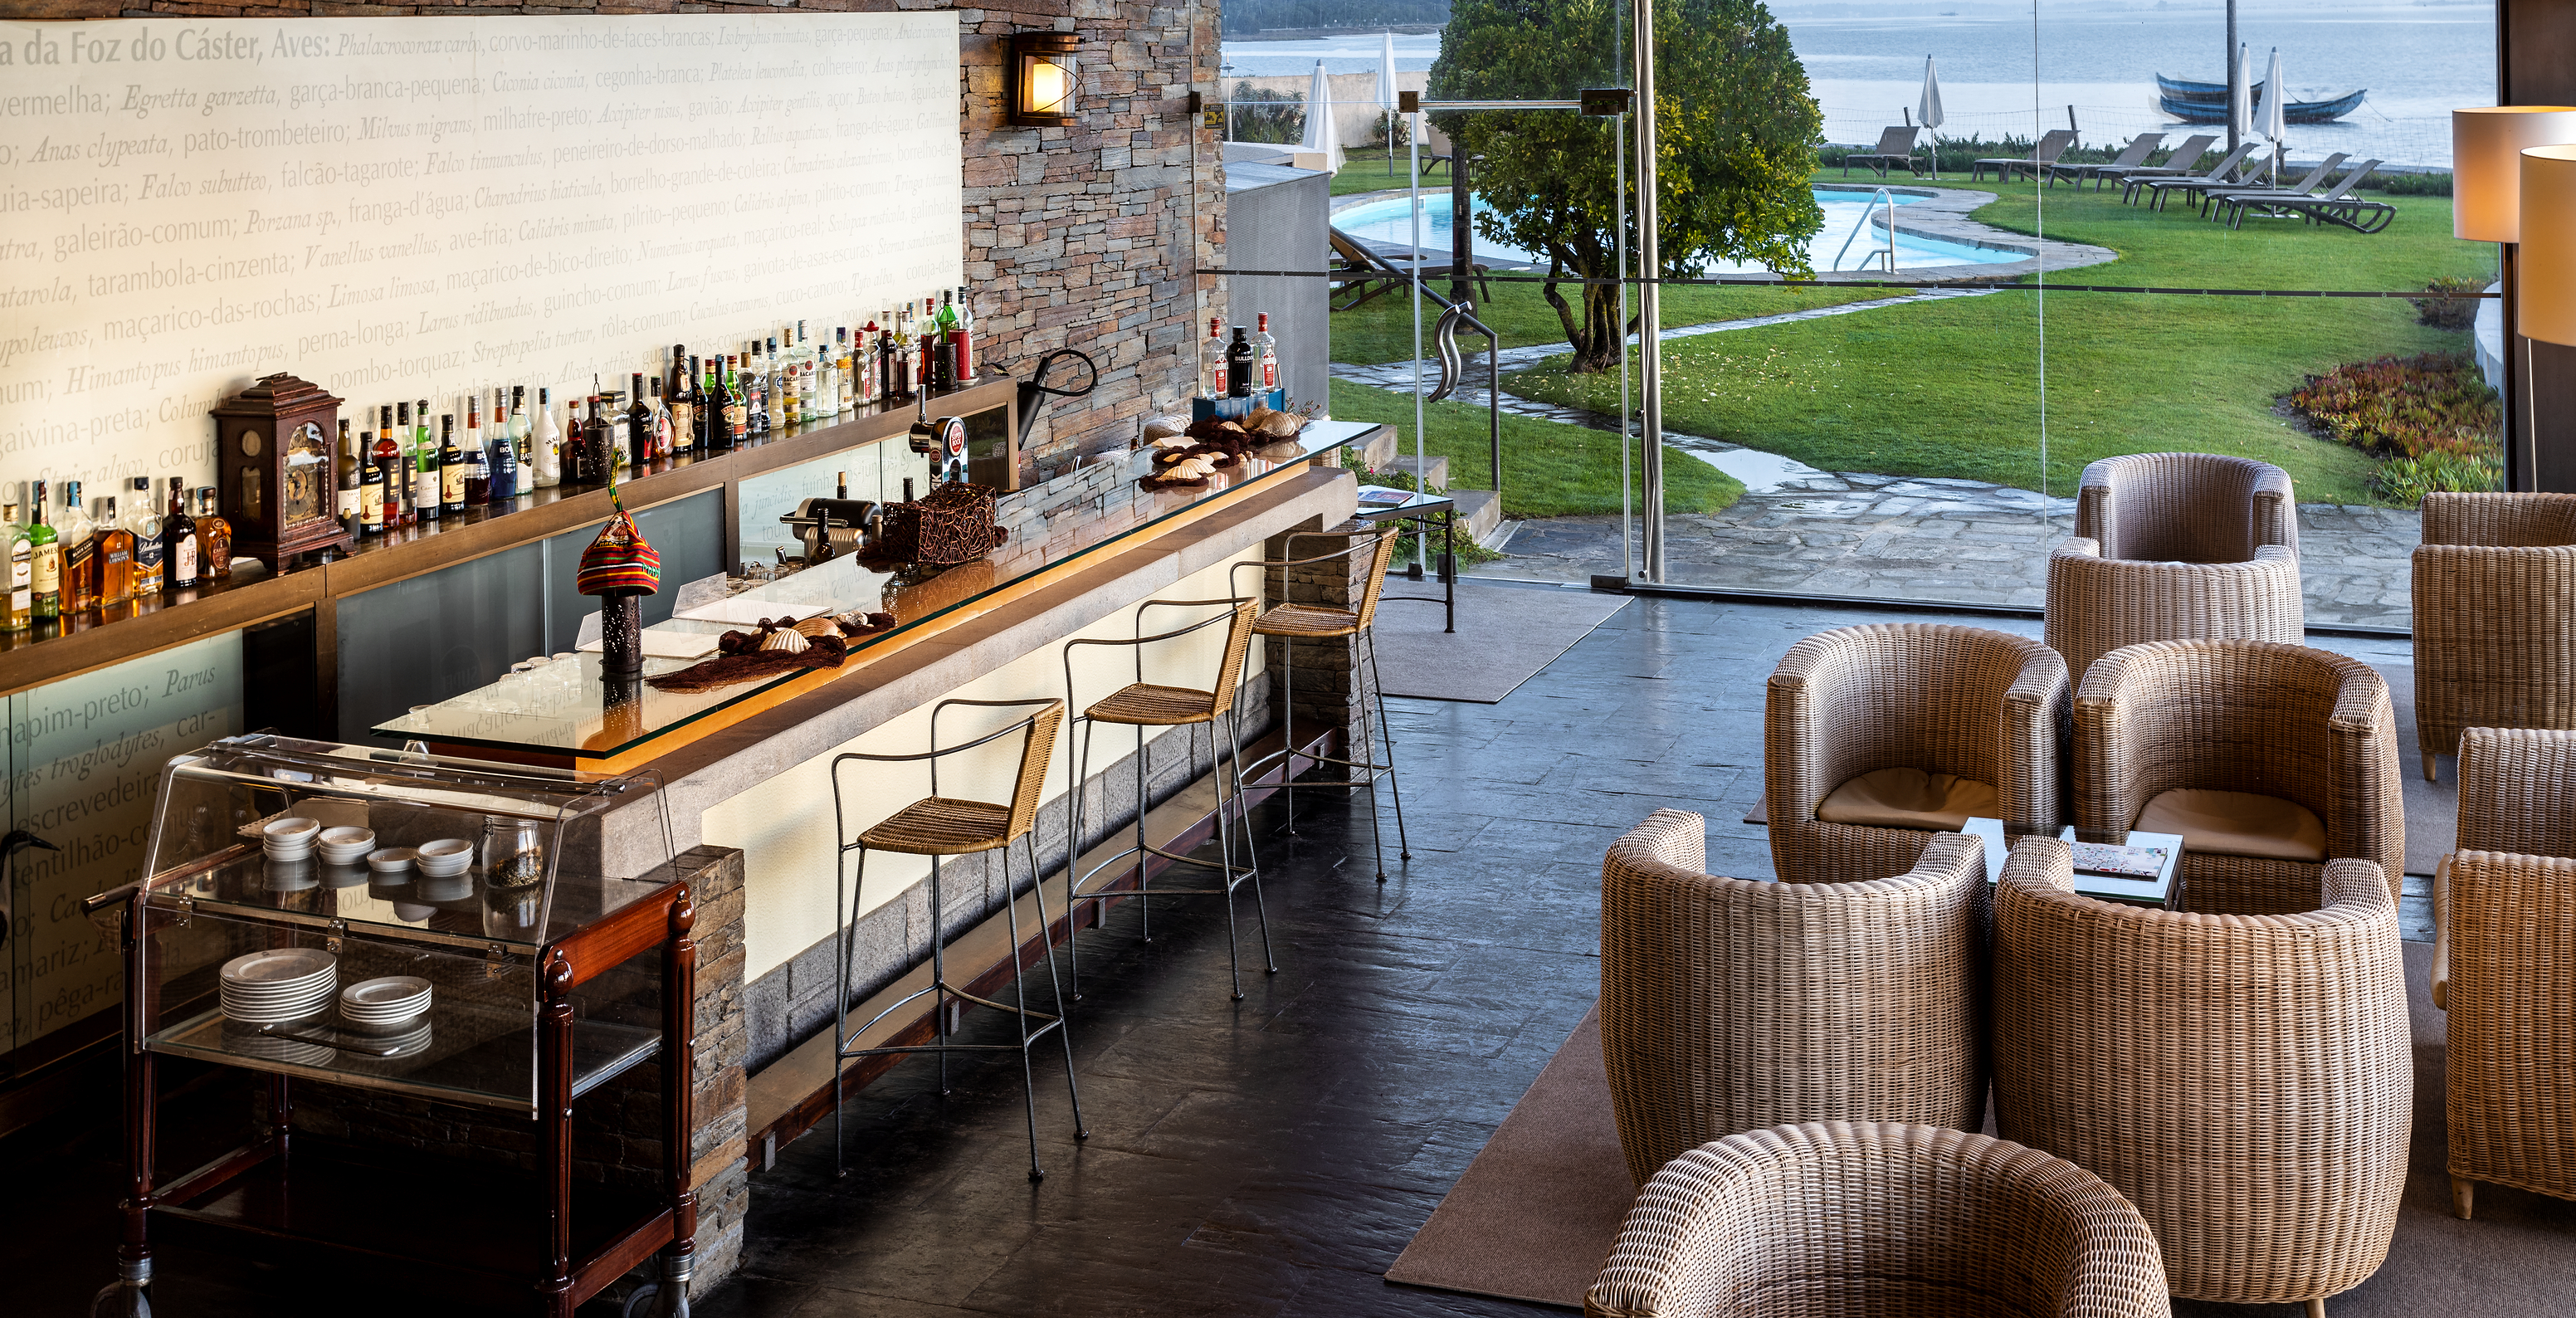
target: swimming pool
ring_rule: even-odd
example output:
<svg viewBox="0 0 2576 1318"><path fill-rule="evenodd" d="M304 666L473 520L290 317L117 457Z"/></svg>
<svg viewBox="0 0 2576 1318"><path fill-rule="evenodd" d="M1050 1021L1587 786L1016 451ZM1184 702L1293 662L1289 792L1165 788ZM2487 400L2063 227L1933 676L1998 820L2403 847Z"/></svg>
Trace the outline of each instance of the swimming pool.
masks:
<svg viewBox="0 0 2576 1318"><path fill-rule="evenodd" d="M1866 232L1843 252L1844 242L1872 209L1869 191L1819 187L1815 191L1824 214L1824 226L1808 245L1809 258L1819 272L1830 269L1840 250L1842 270L1861 270L1874 235ZM1413 230L1408 199L1396 196L1334 213L1334 227L1372 244L1411 246ZM1899 229L1896 256L1899 269L1947 265L2005 263L2027 259L2026 254L1944 241L1903 232ZM1450 193L1426 191L1423 195L1422 246L1444 251L1452 213ZM1487 262L1544 264L1545 259L1476 234L1471 242L1478 258ZM1758 263L1722 262L1709 265L1711 274L1764 273ZM1891 194L1899 207L1923 199L1902 192ZM1474 203L1478 213L1489 209L1480 196Z"/></svg>

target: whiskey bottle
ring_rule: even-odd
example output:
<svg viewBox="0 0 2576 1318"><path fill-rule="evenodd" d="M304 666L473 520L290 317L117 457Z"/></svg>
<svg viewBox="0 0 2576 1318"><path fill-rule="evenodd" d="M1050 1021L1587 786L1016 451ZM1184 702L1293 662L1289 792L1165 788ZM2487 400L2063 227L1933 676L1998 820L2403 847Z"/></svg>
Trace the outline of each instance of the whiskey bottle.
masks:
<svg viewBox="0 0 2576 1318"><path fill-rule="evenodd" d="M1278 387L1278 361L1275 341L1268 331L1268 313L1262 313L1257 316L1257 329L1251 341L1255 352L1255 374L1256 388L1267 391Z"/></svg>
<svg viewBox="0 0 2576 1318"><path fill-rule="evenodd" d="M1232 328L1232 341L1225 346L1226 394L1230 397L1247 397L1252 393L1255 364L1255 354L1244 327L1236 326Z"/></svg>
<svg viewBox="0 0 2576 1318"><path fill-rule="evenodd" d="M32 545L26 528L19 523L20 505L13 501L0 505L0 541L7 545L8 574L5 599L0 599L0 629L12 633L27 631L32 625Z"/></svg>
<svg viewBox="0 0 2576 1318"><path fill-rule="evenodd" d="M462 514L466 505L466 481L470 468L465 453L458 447L452 432L443 437L439 455L441 479L440 500L442 511L447 514Z"/></svg>
<svg viewBox="0 0 2576 1318"><path fill-rule="evenodd" d="M133 561L135 538L120 522L116 499L111 496L103 500L103 516L97 536L101 602L106 606L124 605L134 598Z"/></svg>
<svg viewBox="0 0 2576 1318"><path fill-rule="evenodd" d="M361 514L361 535L380 535L386 530L385 515L387 504L384 485L384 468L370 455L361 468L360 508ZM165 571L166 567L166 542L165 538Z"/></svg>
<svg viewBox="0 0 2576 1318"><path fill-rule="evenodd" d="M65 505L56 529L61 556L61 603L66 612L95 610L100 604L99 558L96 528L83 505L81 481L73 480L63 482Z"/></svg>
<svg viewBox="0 0 2576 1318"><path fill-rule="evenodd" d="M216 487L200 487L197 492L198 512L195 518L201 577L206 580L221 580L230 577L233 536L231 525L216 510Z"/></svg>
<svg viewBox="0 0 2576 1318"><path fill-rule="evenodd" d="M31 482L30 524L27 528L30 542L30 615L36 621L59 619L62 614L62 558L57 532L45 521L46 485L43 481Z"/></svg>
<svg viewBox="0 0 2576 1318"><path fill-rule="evenodd" d="M354 539L360 534L358 505L361 464L349 420L343 417L339 422L338 446L335 460L336 512L345 532Z"/></svg>
<svg viewBox="0 0 2576 1318"><path fill-rule="evenodd" d="M161 519L152 496L149 477L138 476L131 479L126 529L134 536L133 565L133 597L137 599L157 599L164 585L165 546L161 534Z"/></svg>
<svg viewBox="0 0 2576 1318"><path fill-rule="evenodd" d="M562 446L564 437L551 412L549 388L540 386L534 423L533 454L535 461L535 483L538 488L552 488L561 484L564 472Z"/></svg>
<svg viewBox="0 0 2576 1318"><path fill-rule="evenodd" d="M727 355L719 372L725 448L740 448L748 441L750 405L743 392L744 385L741 362L735 356Z"/></svg>
<svg viewBox="0 0 2576 1318"><path fill-rule="evenodd" d="M193 588L199 581L199 547L194 520L187 511L182 478L172 476L169 480L168 510L163 519L164 563L166 587L173 590Z"/></svg>

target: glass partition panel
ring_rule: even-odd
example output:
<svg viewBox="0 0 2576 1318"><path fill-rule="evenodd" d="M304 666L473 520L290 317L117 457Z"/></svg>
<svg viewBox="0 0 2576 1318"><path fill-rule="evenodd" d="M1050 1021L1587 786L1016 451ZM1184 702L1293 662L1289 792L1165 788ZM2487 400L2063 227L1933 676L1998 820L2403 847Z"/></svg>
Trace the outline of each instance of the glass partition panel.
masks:
<svg viewBox="0 0 2576 1318"><path fill-rule="evenodd" d="M931 472L927 456L913 453L906 441L894 440L860 446L746 479L740 483L739 544L736 560L770 563L805 552L780 517L795 512L804 498L835 496L841 480L846 479L849 499L889 503L903 498L903 481L912 479L920 491L927 492ZM987 420L981 413L973 422Z"/></svg>
<svg viewBox="0 0 2576 1318"><path fill-rule="evenodd" d="M361 744L373 743L372 726L404 714L410 706L437 702L496 681L512 664L544 651L542 545L528 544L341 599L336 606L339 665L339 740Z"/></svg>
<svg viewBox="0 0 2576 1318"><path fill-rule="evenodd" d="M661 588L641 601L643 626L667 621L674 611L681 586L729 570L724 558L723 493L719 488L636 512L637 529L660 556ZM600 532L598 524L550 538L545 544L547 654L574 650L584 619L599 611L598 599L578 593L577 584L580 557ZM742 483L748 505L749 480Z"/></svg>

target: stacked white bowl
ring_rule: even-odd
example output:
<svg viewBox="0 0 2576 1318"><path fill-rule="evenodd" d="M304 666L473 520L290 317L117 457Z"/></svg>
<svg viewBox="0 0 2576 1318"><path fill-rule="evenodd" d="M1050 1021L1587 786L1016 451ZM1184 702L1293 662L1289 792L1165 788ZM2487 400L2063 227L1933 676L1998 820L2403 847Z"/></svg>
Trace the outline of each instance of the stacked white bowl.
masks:
<svg viewBox="0 0 2576 1318"><path fill-rule="evenodd" d="M449 838L423 843L417 850L417 866L423 876L431 878L449 878L464 874L471 866L473 859L473 844L467 840Z"/></svg>
<svg viewBox="0 0 2576 1318"><path fill-rule="evenodd" d="M333 865L354 865L365 861L374 847L375 835L372 830L360 827L335 827L319 832L318 848L322 862Z"/></svg>
<svg viewBox="0 0 2576 1318"><path fill-rule="evenodd" d="M428 1011L434 990L429 980L413 976L385 976L350 985L338 995L341 1020L354 1029L373 1034L388 1034L407 1030Z"/></svg>
<svg viewBox="0 0 2576 1318"><path fill-rule="evenodd" d="M268 859L279 861L294 861L308 859L314 850L316 837L322 829L317 820L300 817L282 817L270 821L261 828L263 848Z"/></svg>
<svg viewBox="0 0 2576 1318"><path fill-rule="evenodd" d="M226 961L219 973L219 999L223 1015L230 1021L250 1025L269 1025L304 1019L328 1008L337 990L337 958L318 949L289 947L249 953Z"/></svg>

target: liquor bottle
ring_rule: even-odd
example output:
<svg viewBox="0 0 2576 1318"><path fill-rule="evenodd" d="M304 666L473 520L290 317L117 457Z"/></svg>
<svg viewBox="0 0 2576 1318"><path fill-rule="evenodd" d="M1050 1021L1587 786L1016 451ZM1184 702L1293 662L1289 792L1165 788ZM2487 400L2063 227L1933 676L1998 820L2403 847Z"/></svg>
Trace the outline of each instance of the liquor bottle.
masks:
<svg viewBox="0 0 2576 1318"><path fill-rule="evenodd" d="M615 417L613 440L618 446L623 465L639 473L648 468L652 458L653 418L644 398L644 375L634 371L630 376L630 387L626 399L627 404Z"/></svg>
<svg viewBox="0 0 2576 1318"><path fill-rule="evenodd" d="M725 378L726 359L719 355L707 359L703 400L701 404L705 449L711 453L729 451L733 446L733 418L738 405Z"/></svg>
<svg viewBox="0 0 2576 1318"><path fill-rule="evenodd" d="M31 482L30 524L27 528L30 544L30 615L36 621L61 618L62 613L62 558L57 533L45 520L46 484L42 481Z"/></svg>
<svg viewBox="0 0 2576 1318"><path fill-rule="evenodd" d="M1252 392L1257 359L1244 327L1236 326L1232 328L1232 341L1225 346L1226 394L1230 397L1248 397Z"/></svg>
<svg viewBox="0 0 2576 1318"><path fill-rule="evenodd" d="M504 510L515 507L517 498L523 491L523 470L519 461L517 448L508 435L506 426L486 426L492 456L490 460L490 486L488 497L489 503Z"/></svg>
<svg viewBox="0 0 2576 1318"><path fill-rule="evenodd" d="M783 431L802 422L804 405L802 368L793 327L783 327L779 338L771 340L771 366L776 382L776 406L774 420L777 429Z"/></svg>
<svg viewBox="0 0 2576 1318"><path fill-rule="evenodd" d="M489 455L469 434L458 441L458 447L465 458L464 503L469 509L490 503L492 479ZM441 414L442 435L453 434L454 414Z"/></svg>
<svg viewBox="0 0 2576 1318"><path fill-rule="evenodd" d="M959 286L956 292L956 321L950 332L955 348L957 378L962 381L974 380L977 375L974 350L974 331L975 319L972 311L968 286Z"/></svg>
<svg viewBox="0 0 2576 1318"><path fill-rule="evenodd" d="M1212 399L1226 396L1226 348L1223 339L1221 318L1211 317L1209 323L1209 337L1202 351L1201 376L1201 396Z"/></svg>
<svg viewBox="0 0 2576 1318"><path fill-rule="evenodd" d="M217 489L210 486L197 489L199 512L196 517L196 531L202 579L220 580L229 578L233 533L230 523L218 514L216 503Z"/></svg>
<svg viewBox="0 0 2576 1318"><path fill-rule="evenodd" d="M683 344L674 344L664 399L675 451L695 447L696 441L694 402L694 374Z"/></svg>
<svg viewBox="0 0 2576 1318"><path fill-rule="evenodd" d="M0 629L12 633L26 631L32 626L32 546L27 529L19 523L20 504L12 501L0 505L0 541L7 545L8 576L5 599L0 601Z"/></svg>
<svg viewBox="0 0 2576 1318"><path fill-rule="evenodd" d="M462 430L459 440L460 448L482 453L485 483L482 497L469 499L469 504L478 506L489 502L492 497L490 478L492 474L492 455L483 435L476 396L469 392L466 401Z"/></svg>
<svg viewBox="0 0 2576 1318"><path fill-rule="evenodd" d="M362 465L360 494L361 535L381 535L387 529L385 523L386 499L384 489L384 469L371 454Z"/></svg>
<svg viewBox="0 0 2576 1318"><path fill-rule="evenodd" d="M755 341L754 350L761 353L758 424L758 432L763 439L785 429L789 422L788 402L783 395L784 384L779 362L777 338L766 339L765 348L761 341Z"/></svg>
<svg viewBox="0 0 2576 1318"><path fill-rule="evenodd" d="M849 327L836 327L833 346L830 397L834 416L849 414L859 401L855 392L855 384Z"/></svg>
<svg viewBox="0 0 2576 1318"><path fill-rule="evenodd" d="M93 610L100 604L99 560L96 528L83 505L81 481L64 481L64 509L56 529L61 557L61 604L66 613Z"/></svg>
<svg viewBox="0 0 2576 1318"><path fill-rule="evenodd" d="M1251 341L1255 352L1255 387L1264 391L1278 388L1278 361L1275 341L1268 331L1268 314L1263 312L1257 316L1257 329Z"/></svg>
<svg viewBox="0 0 2576 1318"><path fill-rule="evenodd" d="M926 321L924 339L925 351L931 366L930 378L934 388L942 392L954 390L960 377L956 369L955 342L951 335L956 315L950 291L942 289L935 312L930 312L931 301L925 297Z"/></svg>
<svg viewBox="0 0 2576 1318"><path fill-rule="evenodd" d="M519 474L516 492L521 498L531 494L538 484L533 442L533 427L526 408L526 390L524 386L511 386L507 437L517 457Z"/></svg>
<svg viewBox="0 0 2576 1318"><path fill-rule="evenodd" d="M936 302L932 297L924 296L921 311L913 326L918 358L916 386L925 391L944 391L945 387L939 365L941 359L940 346L945 341L935 319Z"/></svg>
<svg viewBox="0 0 2576 1318"><path fill-rule="evenodd" d="M891 313L885 326L880 326L872 320L866 330L873 348L875 384L871 397L872 401L891 402L898 398L897 383Z"/></svg>
<svg viewBox="0 0 2576 1318"><path fill-rule="evenodd" d="M439 449L439 438L432 426L429 399L417 400L411 430L402 437L405 450L404 475L412 478L423 463L434 460ZM418 505L424 493L434 495L440 492L438 482L431 482L425 489L414 479L410 494L413 516L411 520L418 521Z"/></svg>
<svg viewBox="0 0 2576 1318"><path fill-rule="evenodd" d="M879 327L872 317L855 332L852 347L853 382L856 388L855 404L870 405L882 397L881 368L878 349Z"/></svg>
<svg viewBox="0 0 2576 1318"><path fill-rule="evenodd" d="M359 458L350 422L347 418L340 418L338 425L338 444L335 456L335 511L346 533L354 539L358 536Z"/></svg>
<svg viewBox="0 0 2576 1318"><path fill-rule="evenodd" d="M161 532L161 518L151 494L149 477L138 476L131 479L126 528L134 537L132 595L136 600L157 599L164 585L165 546Z"/></svg>
<svg viewBox="0 0 2576 1318"><path fill-rule="evenodd" d="M100 595L103 606L124 605L134 597L133 562L135 538L120 522L116 499L112 495L104 500L103 516L97 533Z"/></svg>
<svg viewBox="0 0 2576 1318"><path fill-rule="evenodd" d="M552 488L561 484L563 479L563 433L551 413L549 388L540 386L534 420L533 451L536 467L535 482L538 488Z"/></svg>
<svg viewBox="0 0 2576 1318"><path fill-rule="evenodd" d="M169 482L168 509L163 519L165 585L170 589L191 589L198 583L200 572L199 547L194 520L187 510L182 477L170 477ZM389 464L382 468L386 476L393 473Z"/></svg>
<svg viewBox="0 0 2576 1318"><path fill-rule="evenodd" d="M662 379L658 375L649 382L650 395L650 410L652 414L652 457L657 461L669 460L674 450L674 433L670 407L664 396Z"/></svg>
<svg viewBox="0 0 2576 1318"><path fill-rule="evenodd" d="M747 443L749 436L750 401L744 395L745 386L740 360L729 354L719 372L723 384L722 405L723 409L725 445L728 449L738 448Z"/></svg>
<svg viewBox="0 0 2576 1318"><path fill-rule="evenodd" d="M407 407L398 407L396 430L380 434L376 448L377 459L380 463L390 460L394 465L387 469L385 495L390 506L386 521L388 528L414 524L418 519L417 490L412 478L413 463L410 458L415 446L416 425Z"/></svg>
<svg viewBox="0 0 2576 1318"><path fill-rule="evenodd" d="M603 396L595 392L588 400L589 412L583 424L583 467L586 479L596 483L613 483L616 464L609 423L603 411Z"/></svg>
<svg viewBox="0 0 2576 1318"><path fill-rule="evenodd" d="M449 514L462 514L466 505L466 482L469 471L468 458L457 444L451 431L442 437L439 459L441 476L440 500L443 512Z"/></svg>

